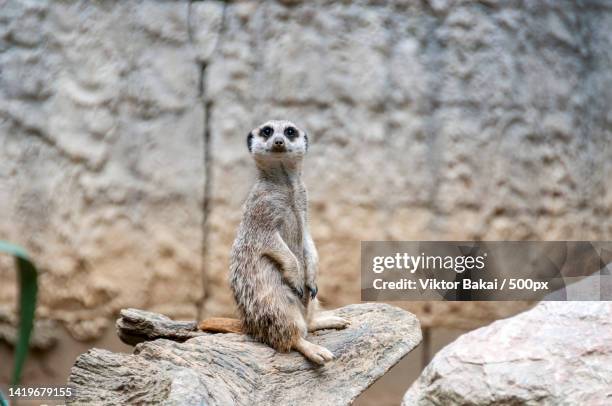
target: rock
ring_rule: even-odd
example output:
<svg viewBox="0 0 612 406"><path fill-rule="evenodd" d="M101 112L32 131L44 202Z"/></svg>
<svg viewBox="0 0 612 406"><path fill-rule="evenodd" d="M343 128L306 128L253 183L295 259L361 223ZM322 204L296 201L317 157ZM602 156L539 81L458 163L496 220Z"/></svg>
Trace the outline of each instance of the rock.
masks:
<svg viewBox="0 0 612 406"><path fill-rule="evenodd" d="M421 341L420 324L414 315L390 305L373 303L352 305L335 310L335 314L348 318L352 322L346 330L321 330L309 336L310 340L328 348L336 355L336 359L322 367L316 367L297 352L281 354L245 335L235 334L212 334L196 331L192 322L174 322L163 316L131 309L123 312L118 324L120 334L152 338L161 336L166 337L138 344L133 355L93 349L79 357L72 369L69 381L76 389L77 397L67 403L76 405L103 404L160 404L175 405L198 404L214 405L245 404L267 405L280 404L303 405L349 404ZM181 343L172 340L182 341L192 332L195 336ZM134 333L141 325L145 333Z"/></svg>
<svg viewBox="0 0 612 406"><path fill-rule="evenodd" d="M404 396L403 405L519 405L598 405L611 404L612 393L612 302L542 302L531 310L465 334L439 352Z"/></svg>

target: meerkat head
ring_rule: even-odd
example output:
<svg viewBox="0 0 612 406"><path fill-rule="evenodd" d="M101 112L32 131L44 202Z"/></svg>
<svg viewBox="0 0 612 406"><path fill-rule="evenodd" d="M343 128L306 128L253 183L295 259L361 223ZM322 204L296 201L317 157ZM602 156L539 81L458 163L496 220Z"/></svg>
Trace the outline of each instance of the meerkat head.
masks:
<svg viewBox="0 0 612 406"><path fill-rule="evenodd" d="M290 161L301 160L308 150L308 137L306 133L290 121L282 120L271 120L252 130L247 137L247 146L256 161Z"/></svg>

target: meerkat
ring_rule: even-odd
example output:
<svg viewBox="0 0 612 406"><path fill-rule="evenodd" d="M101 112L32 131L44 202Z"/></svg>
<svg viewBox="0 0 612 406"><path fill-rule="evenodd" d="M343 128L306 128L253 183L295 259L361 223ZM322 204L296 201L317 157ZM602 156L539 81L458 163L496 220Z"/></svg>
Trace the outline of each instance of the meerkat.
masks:
<svg viewBox="0 0 612 406"><path fill-rule="evenodd" d="M328 349L305 340L308 332L323 329L343 329L350 323L346 319L320 312L317 296L318 290L316 283L318 259L316 248L308 228L307 192L301 178L303 159L308 149L308 134L289 121L269 121L249 132L247 139L247 147L256 164L256 181L251 190L244 206L243 216L232 248L230 262L230 283L241 320L215 318L204 321L200 326L201 330L217 332L245 332L280 352L298 351L315 364L322 364L333 359L334 355Z"/></svg>

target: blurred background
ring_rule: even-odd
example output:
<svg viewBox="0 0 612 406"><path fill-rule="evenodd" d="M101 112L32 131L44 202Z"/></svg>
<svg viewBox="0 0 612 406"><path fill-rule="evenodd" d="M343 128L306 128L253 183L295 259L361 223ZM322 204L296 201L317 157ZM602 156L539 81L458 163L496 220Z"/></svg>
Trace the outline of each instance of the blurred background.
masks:
<svg viewBox="0 0 612 406"><path fill-rule="evenodd" d="M304 175L310 198L311 230L320 254L320 299L330 308L360 301L360 240L612 240L612 29L612 4L607 1L471 1L451 0L407 1L56 1L0 0L0 238L26 247L41 270L38 323L22 383L65 383L75 358L92 346L131 352L116 336L114 322L121 308L136 306L183 320L235 314L227 282L228 255L255 170L244 141L249 130L270 118L290 119L309 133L311 144ZM396 404L433 354L459 334L528 308L528 303L394 303L417 314L424 329L425 342L358 399L359 404ZM0 256L0 382L9 382L17 301L16 279L11 258Z"/></svg>

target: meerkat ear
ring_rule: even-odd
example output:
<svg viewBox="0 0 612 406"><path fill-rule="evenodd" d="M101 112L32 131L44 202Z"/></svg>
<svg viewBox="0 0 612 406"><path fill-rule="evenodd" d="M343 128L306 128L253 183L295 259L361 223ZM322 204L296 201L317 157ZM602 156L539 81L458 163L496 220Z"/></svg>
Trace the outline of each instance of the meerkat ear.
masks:
<svg viewBox="0 0 612 406"><path fill-rule="evenodd" d="M251 131L247 136L247 145L249 152L252 152L252 145L253 135Z"/></svg>
<svg viewBox="0 0 612 406"><path fill-rule="evenodd" d="M308 135L305 131L304 134L304 138L305 146L305 150L308 151L309 145L309 140Z"/></svg>

